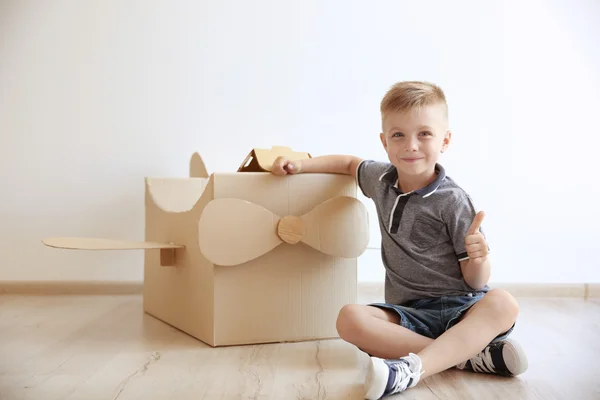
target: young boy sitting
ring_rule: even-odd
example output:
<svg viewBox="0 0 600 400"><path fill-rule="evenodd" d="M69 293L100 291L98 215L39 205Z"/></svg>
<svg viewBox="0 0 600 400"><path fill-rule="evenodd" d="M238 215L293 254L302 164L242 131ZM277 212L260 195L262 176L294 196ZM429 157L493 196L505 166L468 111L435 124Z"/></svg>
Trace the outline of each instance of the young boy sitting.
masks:
<svg viewBox="0 0 600 400"><path fill-rule="evenodd" d="M371 361L365 383L366 399L377 399L414 387L422 379L452 367L477 372L514 376L527 370L527 358L518 343L507 338L512 331L518 314L518 303L507 291L487 287L491 266L486 239L480 228L484 217L483 212L477 213L470 197L446 172L438 162L441 153L446 151L452 138L448 125L448 109L444 93L439 87L428 82L398 82L386 94L381 102L382 130L380 138L390 163L361 159L353 156L333 155L293 161L281 157L275 160L271 171L277 175L308 173L332 173L349 174L355 177L361 190L376 206L382 238L381 253L386 272L385 281L385 303L365 305L351 304L343 307L336 322L340 337L370 355Z"/></svg>

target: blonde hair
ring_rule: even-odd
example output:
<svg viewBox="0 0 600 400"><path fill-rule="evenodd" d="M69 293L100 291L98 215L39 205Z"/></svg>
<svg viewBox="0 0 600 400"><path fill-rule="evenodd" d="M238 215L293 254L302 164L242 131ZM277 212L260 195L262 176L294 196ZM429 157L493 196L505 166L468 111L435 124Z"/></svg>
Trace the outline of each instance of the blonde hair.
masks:
<svg viewBox="0 0 600 400"><path fill-rule="evenodd" d="M432 83L421 81L403 81L395 84L390 88L381 101L380 110L382 117L391 112L402 112L414 109L418 109L424 106L435 104L443 104L447 118L448 110L445 94L440 87Z"/></svg>

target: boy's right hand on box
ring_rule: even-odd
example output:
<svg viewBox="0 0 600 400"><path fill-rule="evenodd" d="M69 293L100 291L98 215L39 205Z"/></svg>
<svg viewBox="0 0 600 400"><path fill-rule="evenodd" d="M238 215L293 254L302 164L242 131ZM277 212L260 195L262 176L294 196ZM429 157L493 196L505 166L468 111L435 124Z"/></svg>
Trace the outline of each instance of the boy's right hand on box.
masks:
<svg viewBox="0 0 600 400"><path fill-rule="evenodd" d="M281 176L292 174L296 174L300 172L300 168L301 168L299 160L293 162L282 156L279 156L273 163L271 170L272 173L276 175Z"/></svg>

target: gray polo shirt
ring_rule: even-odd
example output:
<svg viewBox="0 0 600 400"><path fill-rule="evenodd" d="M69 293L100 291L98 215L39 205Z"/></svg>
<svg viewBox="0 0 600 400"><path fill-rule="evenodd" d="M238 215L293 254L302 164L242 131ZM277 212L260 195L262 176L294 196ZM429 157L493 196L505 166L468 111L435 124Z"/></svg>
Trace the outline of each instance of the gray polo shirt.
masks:
<svg viewBox="0 0 600 400"><path fill-rule="evenodd" d="M382 260L386 271L385 284L385 302L393 304L403 304L411 300L445 296L466 295L474 291L463 279L459 261L468 259L465 244L467 232L476 214L476 210L469 195L450 178L440 164L436 164L437 178L425 188L404 194L397 186L398 177L396 168L390 163L370 160L363 160L357 168L357 181L364 195L371 199L375 203L382 238L381 249ZM482 291L488 291L487 285Z"/></svg>

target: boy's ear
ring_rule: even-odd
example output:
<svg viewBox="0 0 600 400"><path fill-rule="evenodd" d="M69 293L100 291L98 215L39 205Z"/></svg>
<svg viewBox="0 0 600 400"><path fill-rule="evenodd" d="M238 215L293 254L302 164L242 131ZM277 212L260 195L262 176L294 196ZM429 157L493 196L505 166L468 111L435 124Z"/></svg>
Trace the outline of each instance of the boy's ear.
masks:
<svg viewBox="0 0 600 400"><path fill-rule="evenodd" d="M443 140L441 151L442 153L445 152L451 142L452 134L450 130L448 130L445 135L444 139Z"/></svg>
<svg viewBox="0 0 600 400"><path fill-rule="evenodd" d="M382 143L385 150L387 151L387 144L385 136L383 133L380 133L380 139Z"/></svg>

